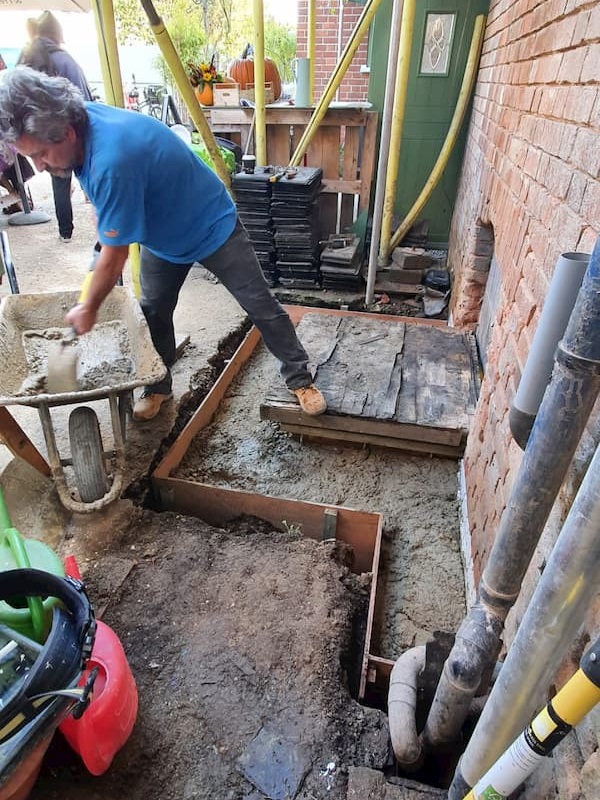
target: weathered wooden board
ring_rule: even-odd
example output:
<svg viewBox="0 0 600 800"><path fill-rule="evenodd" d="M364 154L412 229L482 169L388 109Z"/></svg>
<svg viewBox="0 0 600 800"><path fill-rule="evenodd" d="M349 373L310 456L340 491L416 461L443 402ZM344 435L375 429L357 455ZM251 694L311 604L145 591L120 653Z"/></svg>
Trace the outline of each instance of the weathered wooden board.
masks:
<svg viewBox="0 0 600 800"><path fill-rule="evenodd" d="M305 314L298 324L298 333L310 356L315 381L328 401L328 413L315 419L304 415L288 391L281 384L271 389L261 408L261 418L279 421L290 432L329 438L339 440L346 431L349 440L415 450L433 452L457 457L462 452L477 399L479 388L477 354L472 334L445 327L356 315L341 317L318 313Z"/></svg>

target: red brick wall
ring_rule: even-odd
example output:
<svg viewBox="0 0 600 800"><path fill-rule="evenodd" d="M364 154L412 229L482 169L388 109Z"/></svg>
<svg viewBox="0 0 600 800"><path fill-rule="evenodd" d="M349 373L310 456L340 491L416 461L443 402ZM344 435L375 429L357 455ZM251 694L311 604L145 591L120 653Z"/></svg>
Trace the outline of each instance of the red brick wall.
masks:
<svg viewBox="0 0 600 800"><path fill-rule="evenodd" d="M342 0L316 0L316 21L314 102L318 101L339 59L339 54L345 47L363 10L363 6ZM368 48L367 36L359 46L339 88L338 100L345 102L361 102L367 100L369 74L360 72L360 67L367 64ZM297 57L307 57L308 4L307 0L298 0ZM342 16L341 37L339 27L340 3ZM338 42L341 38L341 48Z"/></svg>
<svg viewBox="0 0 600 800"><path fill-rule="evenodd" d="M556 260L563 251L591 252L600 230L600 4L581 0L564 3L534 0L492 0L488 19L460 187L452 223L449 262L455 274L452 314L455 326L476 327L486 282L477 249L480 226L492 226L495 256L502 276L497 315L489 346L486 375L465 456L469 522L472 533L476 579L484 564L521 460L521 452L511 439L507 415L524 365Z"/></svg>

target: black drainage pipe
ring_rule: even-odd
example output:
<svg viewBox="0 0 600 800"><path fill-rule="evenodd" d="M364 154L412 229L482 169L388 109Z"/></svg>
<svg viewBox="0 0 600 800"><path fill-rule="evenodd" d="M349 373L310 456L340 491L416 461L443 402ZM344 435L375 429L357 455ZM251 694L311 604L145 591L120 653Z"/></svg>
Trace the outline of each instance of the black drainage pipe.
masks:
<svg viewBox="0 0 600 800"><path fill-rule="evenodd" d="M456 741L462 729L471 700L475 692L484 693L501 645L500 638L506 617L518 596L523 578L580 439L600 388L600 237L596 243L564 337L558 348L552 377L539 409L508 504L505 510L479 586L478 598L459 629L454 646L445 665L424 729L424 746L430 748Z"/></svg>

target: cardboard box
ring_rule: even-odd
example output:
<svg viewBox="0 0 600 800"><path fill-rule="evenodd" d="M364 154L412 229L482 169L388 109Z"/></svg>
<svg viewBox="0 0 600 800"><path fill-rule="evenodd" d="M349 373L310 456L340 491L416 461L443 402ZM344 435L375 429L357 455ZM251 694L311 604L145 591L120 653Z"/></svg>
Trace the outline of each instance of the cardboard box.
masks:
<svg viewBox="0 0 600 800"><path fill-rule="evenodd" d="M215 83L213 87L213 106L235 107L239 107L240 95L240 85L238 84Z"/></svg>

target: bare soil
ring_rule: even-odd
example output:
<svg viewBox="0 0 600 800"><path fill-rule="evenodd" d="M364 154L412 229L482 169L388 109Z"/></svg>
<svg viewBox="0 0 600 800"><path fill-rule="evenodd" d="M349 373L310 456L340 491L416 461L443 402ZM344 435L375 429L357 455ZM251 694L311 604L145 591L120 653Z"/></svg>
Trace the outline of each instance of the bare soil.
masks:
<svg viewBox="0 0 600 800"><path fill-rule="evenodd" d="M294 532L273 531L257 520L240 520L226 530L212 528L199 520L142 508L152 466L210 388L220 364L243 333L245 318L235 301L200 268L189 275L176 315L177 333L192 337L174 371L175 399L154 422L129 427L126 470L127 498L94 515L69 515L59 506L51 482L12 463L3 475L13 519L23 533L45 539L63 555L75 553L96 608L121 639L139 689L140 707L135 731L106 774L94 778L56 736L31 800L109 800L124 794L131 800L257 800L266 796L306 800L345 799L348 773L353 768L391 769L386 715L354 701L370 578L350 572L352 554L338 544L313 542ZM209 431L190 450L186 476L279 496L316 500L381 512L385 519L382 588L376 635L380 655L393 658L412 644L426 641L437 628L454 630L464 611L464 585L459 545L456 462L367 448L315 445L293 439L276 426L257 419L261 396L277 373L269 355L259 352ZM76 229L71 244L59 244L55 223L8 230L22 292L76 290L84 277L94 239L92 211L77 188L74 197ZM10 407L21 425L43 454L46 448L35 410ZM31 183L36 206L53 213L48 177L36 176ZM68 447L66 407L56 420L58 443ZM110 438L107 409L98 408L103 436ZM257 775L277 766L271 778Z"/></svg>
<svg viewBox="0 0 600 800"><path fill-rule="evenodd" d="M271 749L252 754L252 748L268 734L277 738L284 752L301 765L288 785L300 785L297 798L344 798L348 764L382 768L389 762L387 719L383 713L360 706L349 696L348 675L356 672L355 627L364 616L369 580L353 575L347 567L353 553L331 542L320 544L296 534L276 532L255 520L240 520L229 530L216 530L193 518L148 512L134 513L134 520L113 545L112 557L98 560L88 571L89 592L99 604L110 602L104 620L119 633L137 681L140 704L138 722L131 738L106 775L94 779L57 741L31 799L92 800L115 798L125 789L130 800L262 797L244 775L244 768L257 776L274 771ZM115 594L110 589L116 559L136 561L131 573ZM270 781L286 797L286 767L282 763ZM328 762L336 765L325 776Z"/></svg>

